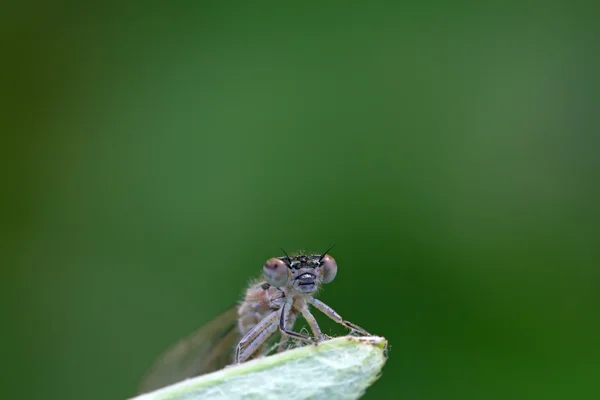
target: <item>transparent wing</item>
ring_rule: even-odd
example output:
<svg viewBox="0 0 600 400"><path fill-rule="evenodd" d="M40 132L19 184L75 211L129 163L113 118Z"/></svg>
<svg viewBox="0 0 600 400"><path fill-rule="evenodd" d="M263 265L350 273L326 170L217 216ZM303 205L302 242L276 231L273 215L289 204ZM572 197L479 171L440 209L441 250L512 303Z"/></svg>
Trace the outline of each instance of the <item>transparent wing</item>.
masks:
<svg viewBox="0 0 600 400"><path fill-rule="evenodd" d="M139 393L149 392L185 379L214 371L224 367L233 361L233 348L240 338L237 328L237 307L232 307L168 349L158 358L140 384Z"/></svg>

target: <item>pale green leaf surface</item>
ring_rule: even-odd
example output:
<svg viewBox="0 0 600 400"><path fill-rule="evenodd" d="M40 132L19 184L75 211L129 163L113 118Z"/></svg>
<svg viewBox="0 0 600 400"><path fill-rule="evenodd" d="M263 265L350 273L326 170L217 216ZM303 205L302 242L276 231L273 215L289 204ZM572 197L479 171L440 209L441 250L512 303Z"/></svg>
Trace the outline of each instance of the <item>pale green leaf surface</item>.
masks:
<svg viewBox="0 0 600 400"><path fill-rule="evenodd" d="M191 379L139 396L131 400L185 400L208 399L326 399L330 400L355 399L361 397L365 390L378 378L387 357L387 341L381 337L363 337L345 336L321 342L317 346L311 345L289 350L279 354L254 360Z"/></svg>

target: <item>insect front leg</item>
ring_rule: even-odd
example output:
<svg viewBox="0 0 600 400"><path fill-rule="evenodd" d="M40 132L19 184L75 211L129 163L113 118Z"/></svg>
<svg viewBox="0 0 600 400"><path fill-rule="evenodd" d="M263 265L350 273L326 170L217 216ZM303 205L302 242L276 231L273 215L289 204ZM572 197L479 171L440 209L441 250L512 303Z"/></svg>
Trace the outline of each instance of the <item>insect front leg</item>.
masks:
<svg viewBox="0 0 600 400"><path fill-rule="evenodd" d="M336 322L343 325L349 329L356 332L360 333L366 336L371 336L368 332L362 328L350 322L343 319L338 313L329 306L317 299L311 297L306 300L311 304L330 318Z"/></svg>
<svg viewBox="0 0 600 400"><path fill-rule="evenodd" d="M276 331L279 324L278 320L277 320L282 310L274 311L264 318L245 335L238 344L236 349L235 360L236 363L240 363L245 361Z"/></svg>
<svg viewBox="0 0 600 400"><path fill-rule="evenodd" d="M287 335L291 337L299 339L309 343L314 343L313 339L309 336L305 335L286 329L285 325L285 321L289 318L289 314L291 313L292 309L292 299L290 299L282 306L280 318L279 329L282 335Z"/></svg>
<svg viewBox="0 0 600 400"><path fill-rule="evenodd" d="M292 330L295 324L297 317L298 316L294 313L290 313L288 317L287 321L285 324L286 329L288 330ZM281 338L279 343L277 353L281 352L285 350L286 350L286 345L288 340L288 336L285 334L281 334Z"/></svg>
<svg viewBox="0 0 600 400"><path fill-rule="evenodd" d="M239 351L239 346L236 355L236 362L241 363L249 359L252 355L256 353L259 348L277 331L278 323L277 321L273 321L267 328L260 332L258 336L250 342L249 342L241 353Z"/></svg>
<svg viewBox="0 0 600 400"><path fill-rule="evenodd" d="M314 336L317 341L321 341L325 338L324 337L318 324L315 317L313 315L309 310L308 307L301 308L301 312L303 316L308 323L312 331Z"/></svg>

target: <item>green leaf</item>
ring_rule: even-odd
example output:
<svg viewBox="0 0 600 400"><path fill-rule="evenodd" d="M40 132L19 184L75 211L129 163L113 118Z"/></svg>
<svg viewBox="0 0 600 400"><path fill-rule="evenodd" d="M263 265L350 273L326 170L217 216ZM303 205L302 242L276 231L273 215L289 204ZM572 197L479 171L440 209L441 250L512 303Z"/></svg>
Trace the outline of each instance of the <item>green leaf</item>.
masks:
<svg viewBox="0 0 600 400"><path fill-rule="evenodd" d="M320 399L335 400L360 398L364 392L378 377L387 357L387 342L384 338L372 336L366 337L344 336L321 342L317 345L308 345L283 352L275 355L253 360L181 382L137 397L133 400L257 399Z"/></svg>

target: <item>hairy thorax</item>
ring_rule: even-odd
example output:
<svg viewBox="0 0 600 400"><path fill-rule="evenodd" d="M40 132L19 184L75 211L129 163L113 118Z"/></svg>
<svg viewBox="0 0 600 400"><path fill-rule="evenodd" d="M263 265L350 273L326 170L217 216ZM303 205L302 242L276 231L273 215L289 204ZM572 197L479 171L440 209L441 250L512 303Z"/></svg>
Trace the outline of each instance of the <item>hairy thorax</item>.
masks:
<svg viewBox="0 0 600 400"><path fill-rule="evenodd" d="M242 336L247 333L267 315L281 307L281 301L285 298L285 294L279 289L268 285L263 281L259 281L249 286L246 292L245 297L238 307L238 327L239 331Z"/></svg>
<svg viewBox="0 0 600 400"><path fill-rule="evenodd" d="M259 280L248 287L244 299L238 306L238 328L241 335L245 335L269 314L281 308L287 297L294 297L292 308L292 314L298 314L296 313L308 305L307 304L303 294L297 293L292 289L277 288Z"/></svg>

